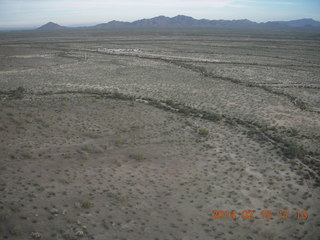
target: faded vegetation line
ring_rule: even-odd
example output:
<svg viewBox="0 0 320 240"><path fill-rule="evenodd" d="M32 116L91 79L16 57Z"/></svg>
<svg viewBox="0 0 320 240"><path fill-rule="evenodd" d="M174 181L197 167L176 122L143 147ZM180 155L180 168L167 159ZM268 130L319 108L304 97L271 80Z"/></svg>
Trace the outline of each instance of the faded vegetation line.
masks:
<svg viewBox="0 0 320 240"><path fill-rule="evenodd" d="M253 83L249 83L233 78L220 76L216 75L211 72L209 72L203 67L196 66L182 62L169 60L165 60L166 62L191 70L195 72L197 72L206 77L209 77L215 79L219 79L230 82L247 87L252 87L261 89L265 91L279 96L283 96L288 98L295 106L302 110L320 113L317 111L313 110L309 108L305 102L298 98L287 93L274 90L270 87L257 84Z"/></svg>
<svg viewBox="0 0 320 240"><path fill-rule="evenodd" d="M320 186L320 168L314 165L310 166L304 162L309 156L309 159L313 155L311 152L307 153L307 151L295 143L285 141L284 139L278 136L273 136L266 131L269 130L257 123L242 120L227 116L223 114L217 113L196 109L181 103L171 100L157 100L152 98L136 97L124 94L117 91L108 92L102 91L96 91L62 91L48 94L63 94L70 93L91 94L100 97L115 99L135 101L141 102L168 111L182 114L186 116L199 118L213 122L218 122L223 120L226 124L233 126L238 125L245 126L248 130L248 137L254 138L258 141L264 140L269 142L281 149L284 156L288 159L291 159L303 166L317 181Z"/></svg>
<svg viewBox="0 0 320 240"><path fill-rule="evenodd" d="M294 69L290 67L301 67L301 65L295 64L283 64L279 65L273 64L266 64L249 62L245 62L223 61L217 61L208 59L194 58L185 57L171 56L155 54L146 54L143 56L149 57L153 57L153 59L161 58L164 57L169 60L171 57L171 59L185 62L202 63L228 64L237 65L245 65L260 66L269 67L282 68L284 67L290 69ZM33 46L30 48L42 49L46 49L60 51L74 51L83 52L100 53L112 55L117 55L128 56L141 57L141 55L137 55L122 53L103 52L95 50L87 49L66 48L52 47L37 46ZM289 60L294 61L305 63L306 61L303 61L296 59L280 57L275 57L263 55L250 55L252 56L256 56L272 58ZM319 66L316 62L307 61L307 62L308 63L313 65L307 65L308 68L319 68Z"/></svg>
<svg viewBox="0 0 320 240"><path fill-rule="evenodd" d="M308 159L314 159L315 154L311 152L308 152L300 146L292 142L288 142L279 136L268 133L268 129L256 123L243 120L227 116L223 114L206 111L193 108L172 100L157 100L152 98L136 97L124 94L117 91L109 91L111 92L94 90L74 91L66 90L68 91L48 92L34 93L30 92L29 95L39 95L44 96L44 95L67 94L86 94L95 96L101 98L106 98L141 102L164 110L182 114L186 116L199 118L213 122L218 122L223 120L227 125L234 126L239 125L243 126L248 130L247 135L252 138L258 141L268 141L281 150L285 158L293 160L305 168L311 176L315 178L316 184L320 185L320 167L312 161L308 161ZM10 98L19 99L23 98L26 93L25 88L20 87L15 90L7 91L1 91L0 94L8 96Z"/></svg>
<svg viewBox="0 0 320 240"><path fill-rule="evenodd" d="M301 65L293 64L283 64L279 65L273 64L266 64L250 62L246 62L226 61L214 60L198 58L187 57L177 56L164 55L156 54L144 54L143 57L147 57L160 58L168 60L174 60L189 63L187 62L194 63L207 63L237 65L261 66L266 67L283 68L294 69L289 67L301 67ZM308 68L319 68L319 66L317 65L307 65ZM118 53L119 55L124 53Z"/></svg>
<svg viewBox="0 0 320 240"><path fill-rule="evenodd" d="M207 71L204 67L201 67L186 63L186 61L174 59L167 59L167 58L142 55L135 55L123 53L119 54L120 53L102 52L90 50L78 50L81 51L85 51L97 53L102 54L117 56L124 56L137 57L143 59L153 60L157 60L176 65L200 74L206 77L209 77L215 79L220 79L224 81L228 81L233 83L247 87L253 87L258 88L270 93L280 96L288 98L295 106L301 110L318 113L320 112L316 110L310 109L304 101L296 97L284 92L280 92L272 89L272 88L258 84L245 82L238 79L227 77L219 76Z"/></svg>
<svg viewBox="0 0 320 240"><path fill-rule="evenodd" d="M211 72L208 72L205 68L186 63L187 62L195 62L191 60L174 59L166 58L160 56L148 55L143 55L122 53L102 52L102 51L86 49L72 49L54 48L50 48L44 48L46 49L61 51L61 50L68 51L86 52L99 54L106 55L118 56L135 57L143 59L154 60L162 61L167 63L176 65L195 72L199 73L203 76L230 82L247 87L251 87L258 88L270 93L280 96L288 98L295 106L301 110L316 113L320 113L320 111L314 110L307 106L305 102L297 97L291 95L287 93L277 91L267 86L255 83L249 83L242 81L238 79L216 75ZM203 61L203 63L212 63L217 64L226 63L228 62L220 62L208 61L210 62ZM245 63L248 65L257 65L254 63ZM35 48L42 48L44 47L32 47ZM242 64L240 63L232 63L235 64ZM60 56L64 57L62 53Z"/></svg>

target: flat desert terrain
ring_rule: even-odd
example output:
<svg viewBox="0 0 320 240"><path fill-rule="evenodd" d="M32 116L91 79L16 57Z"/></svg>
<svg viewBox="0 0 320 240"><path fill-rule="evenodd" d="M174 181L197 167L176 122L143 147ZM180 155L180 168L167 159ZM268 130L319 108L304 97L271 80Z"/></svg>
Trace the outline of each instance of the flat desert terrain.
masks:
<svg viewBox="0 0 320 240"><path fill-rule="evenodd" d="M256 31L212 29L104 30L77 29L52 32L38 31L0 32L0 239L34 239L73 240L77 239L162 240L187 240L240 239L265 240L320 239L320 33L308 31Z"/></svg>

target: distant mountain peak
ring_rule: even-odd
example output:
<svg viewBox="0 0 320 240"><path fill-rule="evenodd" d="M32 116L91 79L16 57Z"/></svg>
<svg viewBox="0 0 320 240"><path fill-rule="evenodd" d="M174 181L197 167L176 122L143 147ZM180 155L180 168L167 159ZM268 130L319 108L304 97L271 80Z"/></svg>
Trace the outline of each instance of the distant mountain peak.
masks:
<svg viewBox="0 0 320 240"><path fill-rule="evenodd" d="M182 15L178 15L172 18L175 19L195 19L189 16L183 15Z"/></svg>
<svg viewBox="0 0 320 240"><path fill-rule="evenodd" d="M66 27L60 25L53 22L49 22L39 27L38 30L54 30L65 29Z"/></svg>
<svg viewBox="0 0 320 240"><path fill-rule="evenodd" d="M301 19L289 21L285 22L288 23L286 24L292 27L303 27L307 26L316 27L320 27L320 22L318 22L314 20L311 18L303 18L305 19Z"/></svg>

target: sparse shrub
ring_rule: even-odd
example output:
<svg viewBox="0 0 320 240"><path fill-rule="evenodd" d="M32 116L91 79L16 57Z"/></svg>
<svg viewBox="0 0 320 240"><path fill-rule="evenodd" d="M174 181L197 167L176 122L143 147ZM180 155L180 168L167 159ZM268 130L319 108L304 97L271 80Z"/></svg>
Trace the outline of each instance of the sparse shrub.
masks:
<svg viewBox="0 0 320 240"><path fill-rule="evenodd" d="M12 90L11 90L9 95L13 98L18 99L24 98L23 97L23 96L26 90L24 89L26 88L20 87L16 88L18 89Z"/></svg>
<svg viewBox="0 0 320 240"><path fill-rule="evenodd" d="M80 230L79 230L75 232L75 235L78 237L83 237L84 236L84 232Z"/></svg>
<svg viewBox="0 0 320 240"><path fill-rule="evenodd" d="M283 150L284 155L290 159L298 157L299 158L304 157L304 156L306 153L304 149L296 144L292 142L290 144L289 142Z"/></svg>
<svg viewBox="0 0 320 240"><path fill-rule="evenodd" d="M32 155L28 152L23 151L23 152L20 153L21 157L24 159L31 159Z"/></svg>
<svg viewBox="0 0 320 240"><path fill-rule="evenodd" d="M82 202L81 205L82 208L87 209L91 208L93 205L93 203L91 201L87 200L86 200Z"/></svg>
<svg viewBox="0 0 320 240"><path fill-rule="evenodd" d="M114 140L114 144L117 146L120 146L126 143L126 140L122 138L118 138Z"/></svg>
<svg viewBox="0 0 320 240"><path fill-rule="evenodd" d="M122 93L121 93L117 90L115 90L115 91L110 94L112 95L109 95L110 97L115 99L130 100L134 100L134 97L126 95Z"/></svg>
<svg viewBox="0 0 320 240"><path fill-rule="evenodd" d="M262 123L257 125L259 126L261 131L264 132L268 131L268 125L266 123Z"/></svg>
<svg viewBox="0 0 320 240"><path fill-rule="evenodd" d="M9 217L10 213L8 210L4 210L0 212L0 221L3 220L5 220Z"/></svg>
<svg viewBox="0 0 320 240"><path fill-rule="evenodd" d="M165 102L165 104L166 104L172 107L176 108L180 107L178 106L179 104L178 103L171 99L167 99Z"/></svg>
<svg viewBox="0 0 320 240"><path fill-rule="evenodd" d="M124 94L119 92L117 90L113 92L113 95L115 98L122 99L126 96Z"/></svg>
<svg viewBox="0 0 320 240"><path fill-rule="evenodd" d="M218 113L208 112L207 112L203 114L203 118L207 120L214 121L220 121L222 119L222 115Z"/></svg>
<svg viewBox="0 0 320 240"><path fill-rule="evenodd" d="M66 216L66 222L70 224L75 222L74 218L70 216Z"/></svg>
<svg viewBox="0 0 320 240"><path fill-rule="evenodd" d="M52 208L50 211L50 213L54 215L59 213L59 210L55 208Z"/></svg>
<svg viewBox="0 0 320 240"><path fill-rule="evenodd" d="M83 133L83 136L86 137L96 139L96 138L100 138L102 136L98 133L94 132L86 132L88 133Z"/></svg>
<svg viewBox="0 0 320 240"><path fill-rule="evenodd" d="M307 107L305 103L301 100L300 99L296 99L294 102L295 105L299 107L299 108L303 110L307 109Z"/></svg>
<svg viewBox="0 0 320 240"><path fill-rule="evenodd" d="M31 235L32 238L35 239L40 239L41 238L41 234L38 232L32 232Z"/></svg>
<svg viewBox="0 0 320 240"><path fill-rule="evenodd" d="M22 207L22 204L18 203L13 203L10 207L11 211L16 212L20 212Z"/></svg>
<svg viewBox="0 0 320 240"><path fill-rule="evenodd" d="M13 228L9 230L10 234L14 236L18 236L22 235L22 229L18 227L13 227Z"/></svg>
<svg viewBox="0 0 320 240"><path fill-rule="evenodd" d="M165 101L166 104L170 106L174 106L175 104L175 102L173 100L169 99Z"/></svg>
<svg viewBox="0 0 320 240"><path fill-rule="evenodd" d="M88 153L100 153L104 151L99 147L94 145L85 145L81 147L81 151L82 150Z"/></svg>
<svg viewBox="0 0 320 240"><path fill-rule="evenodd" d="M292 128L288 130L288 133L292 135L290 136L297 136L298 135L298 131L296 129Z"/></svg>
<svg viewBox="0 0 320 240"><path fill-rule="evenodd" d="M140 161L144 160L145 158L145 156L141 153L132 153L134 154L130 154L129 157L135 160Z"/></svg>
<svg viewBox="0 0 320 240"><path fill-rule="evenodd" d="M204 128L200 128L198 131L198 134L203 137L205 137L209 135L209 131L208 130Z"/></svg>

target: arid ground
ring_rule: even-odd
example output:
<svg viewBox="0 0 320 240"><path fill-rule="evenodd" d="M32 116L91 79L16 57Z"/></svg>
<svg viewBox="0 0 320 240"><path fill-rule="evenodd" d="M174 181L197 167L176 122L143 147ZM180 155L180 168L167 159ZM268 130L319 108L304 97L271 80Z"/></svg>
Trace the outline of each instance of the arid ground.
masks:
<svg viewBox="0 0 320 240"><path fill-rule="evenodd" d="M54 32L0 32L0 239L43 239L150 240L275 239L320 239L320 34L309 31L275 32L195 29L123 30L93 30L79 29Z"/></svg>

